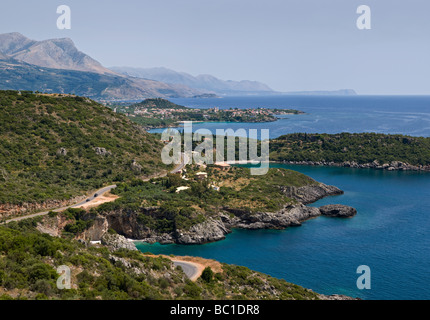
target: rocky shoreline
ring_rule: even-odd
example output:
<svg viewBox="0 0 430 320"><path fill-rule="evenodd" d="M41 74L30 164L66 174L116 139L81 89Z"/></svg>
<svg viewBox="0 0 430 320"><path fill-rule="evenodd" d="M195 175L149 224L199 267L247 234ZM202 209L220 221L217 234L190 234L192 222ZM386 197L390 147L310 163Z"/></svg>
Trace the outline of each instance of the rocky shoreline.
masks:
<svg viewBox="0 0 430 320"><path fill-rule="evenodd" d="M305 221L322 215L332 217L353 217L357 212L354 208L342 205L331 205L318 208L304 205L328 196L343 194L343 191L333 186L317 183L317 184L298 188L294 187L288 187L282 190L288 197L295 199L295 203L287 204L280 210L276 212L262 212L252 213L233 208L224 207L218 215L207 218L204 222L194 225L188 230L179 230L173 233L154 234L152 230L142 227L138 222L138 214L134 212L110 212L99 218L95 225L104 226L104 229L111 228L127 238L141 242L167 244L202 244L222 240L234 229L246 229L250 230L263 229L284 229L290 227L299 226ZM102 235L104 232L95 232L94 227L88 230L88 235ZM146 208L146 214L153 214L158 208Z"/></svg>
<svg viewBox="0 0 430 320"><path fill-rule="evenodd" d="M298 227L305 221L322 215L330 217L352 217L357 213L354 208L342 205L333 205L333 210L328 210L323 208L309 207L302 204L296 205L288 205L279 211L274 213L268 212L263 212L251 215L247 214L231 216L224 214L221 215L219 220L211 218L204 222L193 226L188 231L177 234L165 234L152 236L135 241L141 242L167 244L203 244L222 240L234 229L244 229L251 230L268 229L279 230L291 227Z"/></svg>
<svg viewBox="0 0 430 320"><path fill-rule="evenodd" d="M279 163L293 165L323 166L340 167L351 168L368 169L372 169L394 171L423 171L430 172L430 165L419 165L417 166L406 163L399 161L394 161L387 163L381 164L376 160L370 163L360 164L354 161L348 161L339 163L331 161L332 162L322 161L291 161L285 160L283 161L271 161L274 163Z"/></svg>
<svg viewBox="0 0 430 320"><path fill-rule="evenodd" d="M202 244L222 240L234 229L246 229L250 230L263 229L282 229L299 226L305 221L322 215L330 217L336 217L345 218L354 216L357 212L354 208L342 205L331 205L318 207L308 207L307 205L325 197L344 194L339 188L314 181L309 185L300 187L288 186L278 186L283 194L293 200L286 204L279 210L275 212L257 212L225 206L211 216L207 216L203 222L195 224L186 230L178 229L168 233L160 233L139 222L142 216L150 216L157 219L160 213L158 207L147 207L136 210L125 208L108 211L91 216L92 222L91 226L83 232L77 235L77 239L87 242L96 241L109 242L109 231L114 231L125 238L121 240L121 246L127 247L130 243L122 241L126 238L141 242L167 244ZM39 230L52 235L58 235L69 221L60 215L55 220L48 223L49 219L39 225Z"/></svg>

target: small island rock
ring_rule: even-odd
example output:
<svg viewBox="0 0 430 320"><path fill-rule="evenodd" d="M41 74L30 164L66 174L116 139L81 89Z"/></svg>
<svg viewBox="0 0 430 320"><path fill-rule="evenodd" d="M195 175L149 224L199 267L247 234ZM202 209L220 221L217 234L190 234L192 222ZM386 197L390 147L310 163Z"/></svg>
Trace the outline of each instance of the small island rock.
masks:
<svg viewBox="0 0 430 320"><path fill-rule="evenodd" d="M337 204L333 204L329 205L326 205L319 208L320 211L322 215L326 216L335 217L351 217L355 215L356 215L357 211L355 208L349 206Z"/></svg>

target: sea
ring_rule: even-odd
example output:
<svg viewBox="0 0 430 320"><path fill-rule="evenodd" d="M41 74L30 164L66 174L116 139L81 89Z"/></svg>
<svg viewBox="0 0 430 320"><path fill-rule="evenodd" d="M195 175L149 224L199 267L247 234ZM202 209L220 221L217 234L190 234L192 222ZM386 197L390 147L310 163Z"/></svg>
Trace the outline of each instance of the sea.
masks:
<svg viewBox="0 0 430 320"><path fill-rule="evenodd" d="M299 171L323 183L336 186L345 191L343 195L327 197L310 205L317 206L336 203L354 206L357 210L357 215L349 219L320 217L306 221L299 227L288 228L284 230L235 230L222 241L201 245L166 245L138 243L137 248L143 252L206 257L230 264L241 265L302 286L324 294L342 294L367 300L430 300L430 172L379 171L381 170L272 164L270 165ZM255 96L206 99L172 99L174 103L197 108L255 108L260 107L298 109L306 114L284 116L276 122L264 123L198 123L193 125L193 131L202 128L211 130L220 129L269 129L271 139L287 133L301 132L314 133L371 132L430 137L430 96ZM362 273L358 270L360 266L368 266L368 289L360 287Z"/></svg>

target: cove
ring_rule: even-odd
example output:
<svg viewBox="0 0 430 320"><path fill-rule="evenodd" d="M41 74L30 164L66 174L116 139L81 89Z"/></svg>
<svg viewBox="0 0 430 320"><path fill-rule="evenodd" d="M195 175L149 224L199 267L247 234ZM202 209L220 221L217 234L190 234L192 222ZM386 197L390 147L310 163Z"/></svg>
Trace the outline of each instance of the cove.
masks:
<svg viewBox="0 0 430 320"><path fill-rule="evenodd" d="M222 262L241 265L302 286L324 294L343 294L364 299L430 299L430 249L430 174L415 172L393 172L376 170L329 167L289 166L278 164L270 164L274 167L281 167L298 171L308 175L318 181L336 186L345 191L344 195L326 198L310 205L317 206L334 203L349 205L355 207L358 211L357 215L350 219L337 219L326 217L320 217L304 222L302 226L283 230L234 230L225 240L209 244L185 246L181 245L137 244L139 251L160 254L189 255L215 259ZM356 286L356 281L359 276L356 272L358 265L368 265L372 273L372 286L370 290L359 290Z"/></svg>

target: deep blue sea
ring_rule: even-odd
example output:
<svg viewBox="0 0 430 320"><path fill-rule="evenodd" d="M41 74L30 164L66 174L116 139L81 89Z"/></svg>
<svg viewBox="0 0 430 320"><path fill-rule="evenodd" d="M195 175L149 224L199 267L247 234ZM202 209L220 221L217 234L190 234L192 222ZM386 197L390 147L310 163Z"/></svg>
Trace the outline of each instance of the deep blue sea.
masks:
<svg viewBox="0 0 430 320"><path fill-rule="evenodd" d="M344 195L326 198L311 205L318 206L333 203L351 205L359 211L352 219L341 219L321 217L307 221L301 226L280 231L266 230L252 231L236 230L223 241L203 245L183 246L179 245L139 244L139 250L157 253L199 256L248 267L326 294L338 293L366 299L430 299L430 173L406 172L393 172L365 169L275 165L302 172L319 181L336 186L345 191ZM293 116L270 124L239 124L244 128L270 128L272 138L290 132L326 133L347 132L366 132L397 133L419 136L430 136L430 97L348 97L285 96L281 97L258 97L211 99L174 99L176 103L196 107L277 107L296 108L309 114ZM359 265L368 265L371 271L371 289L359 290L355 284L359 275L355 272ZM212 124L204 123L197 125L202 128L237 128L234 123Z"/></svg>
<svg viewBox="0 0 430 320"><path fill-rule="evenodd" d="M230 128L236 130L240 128L253 129L270 129L270 138L276 138L283 134L301 132L314 133L365 132L400 134L416 136L430 136L430 96L270 96L258 97L239 97L200 99L171 99L173 102L190 107L201 108L219 107L220 109L227 108L254 108L263 107L297 109L307 113L299 115L286 115L276 122L272 123L199 123L193 124L193 129L205 128L215 133L215 129L226 129ZM163 129L156 129L151 132L161 132Z"/></svg>

